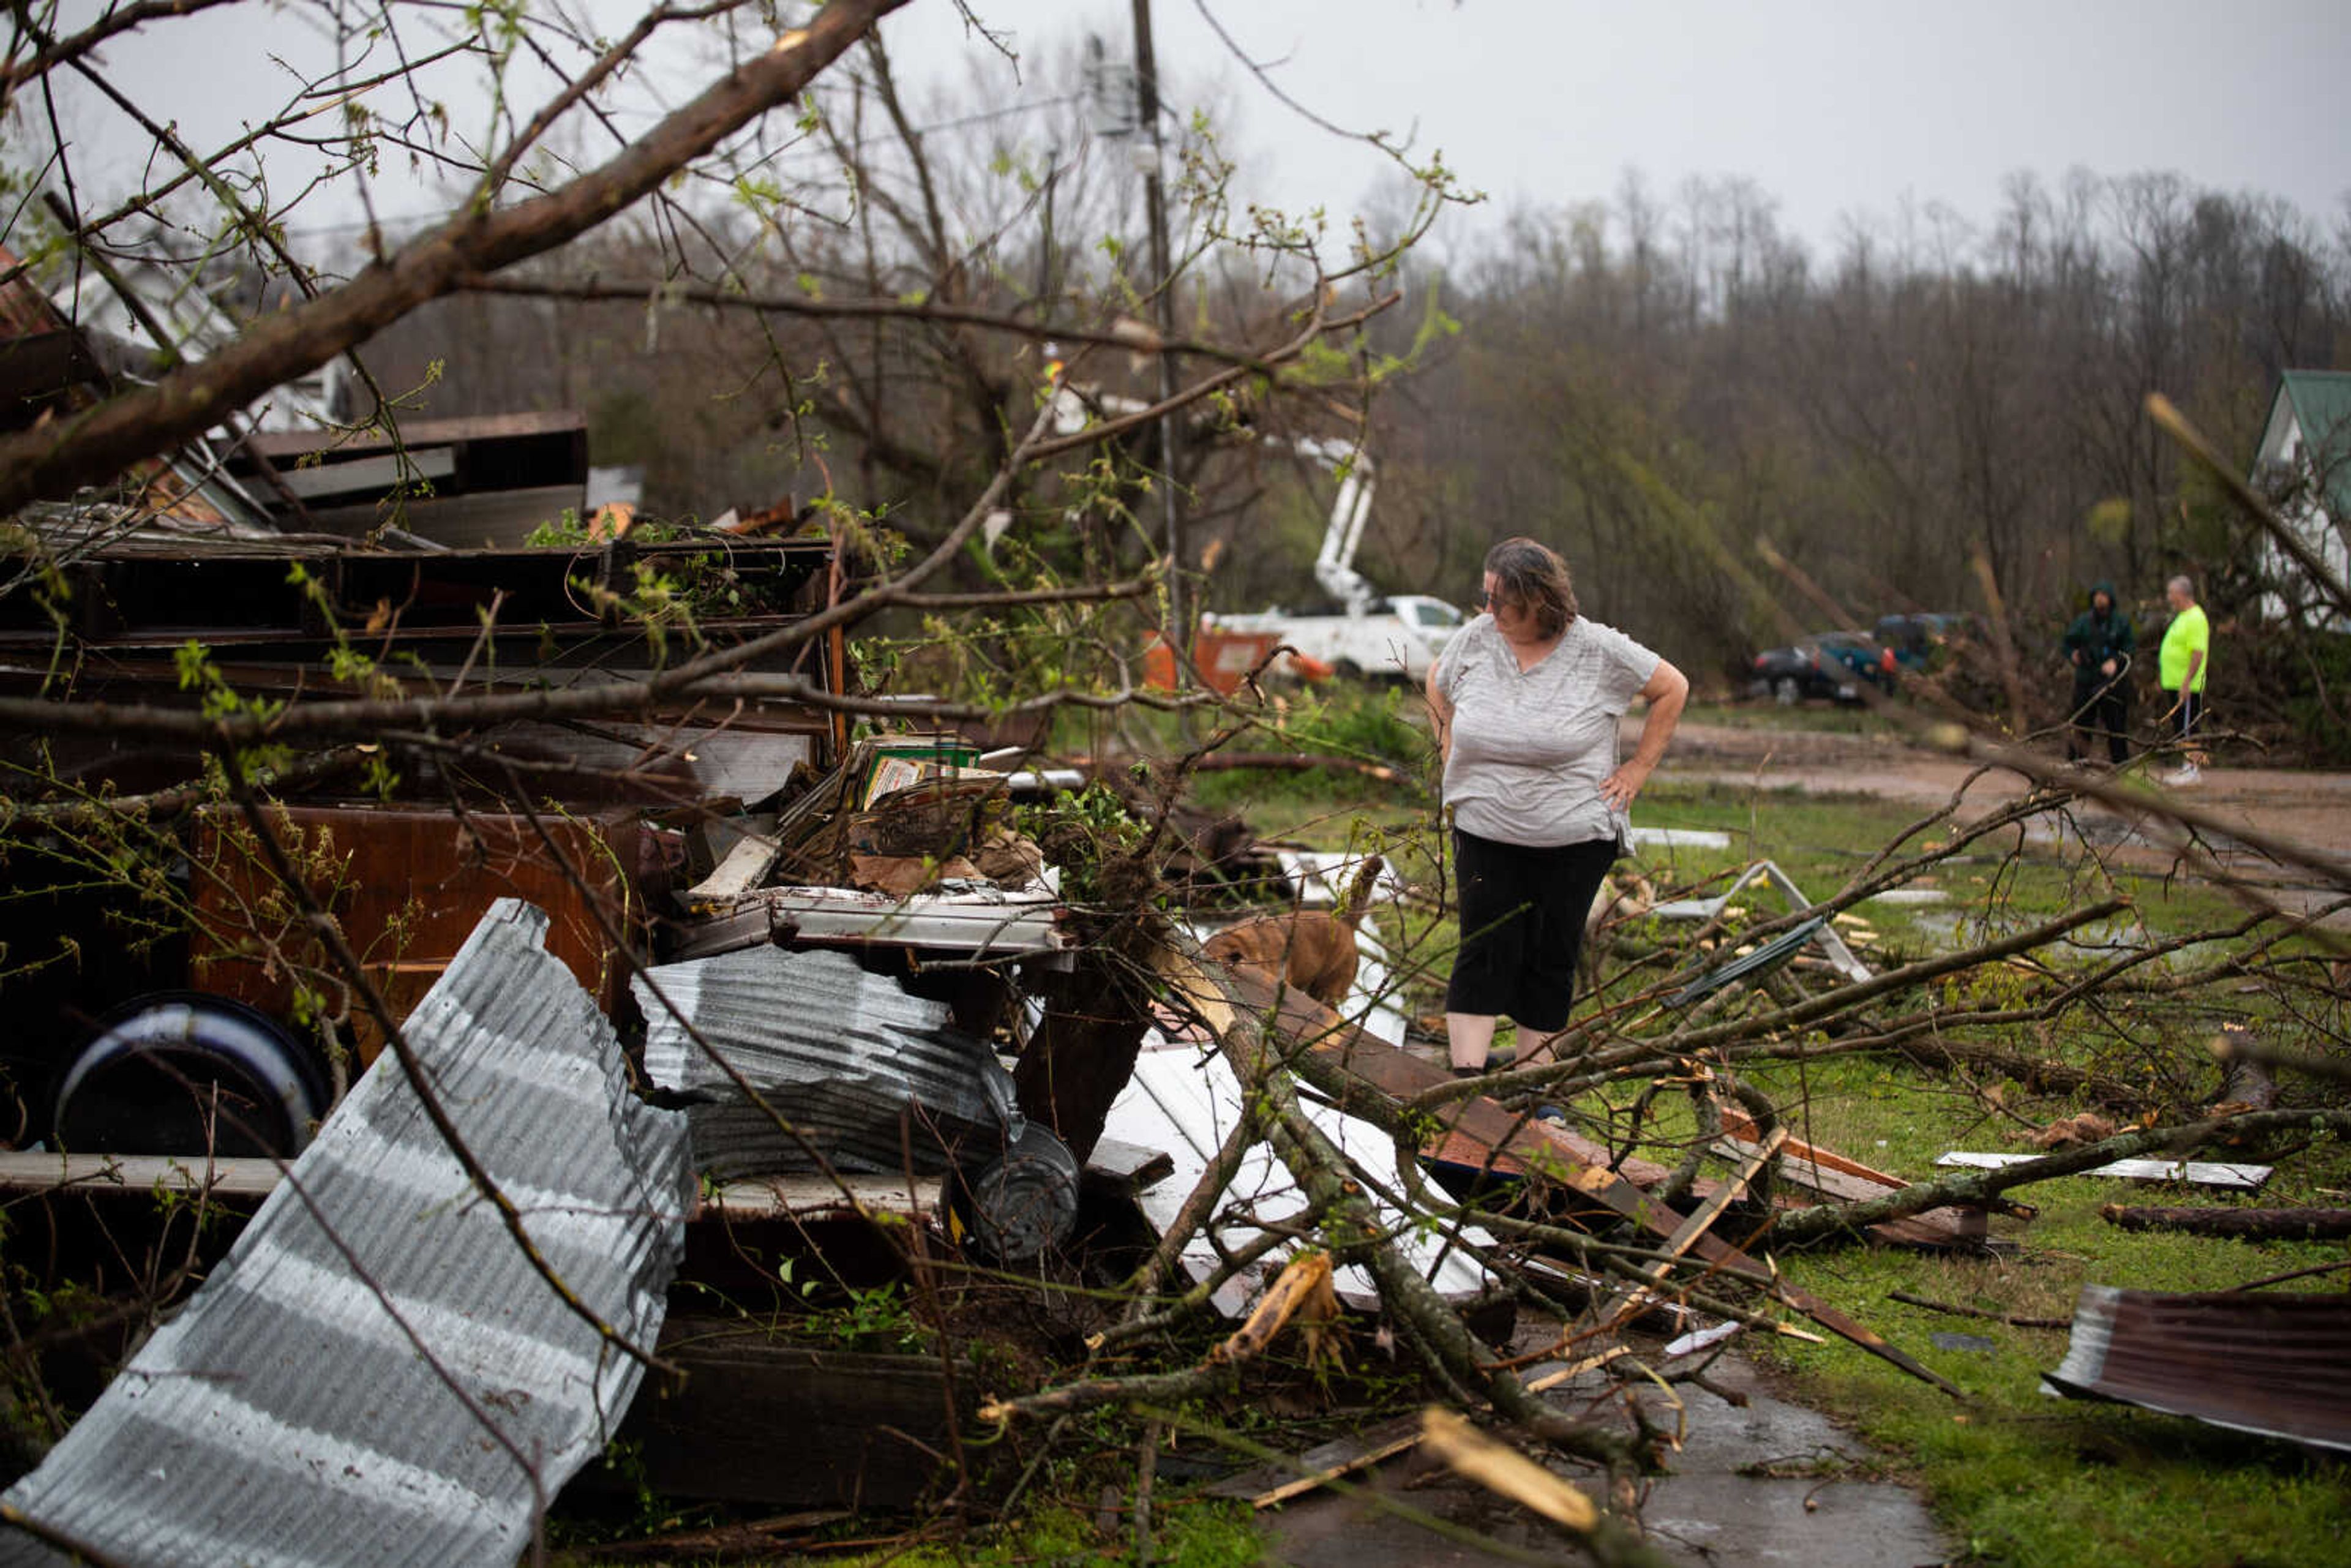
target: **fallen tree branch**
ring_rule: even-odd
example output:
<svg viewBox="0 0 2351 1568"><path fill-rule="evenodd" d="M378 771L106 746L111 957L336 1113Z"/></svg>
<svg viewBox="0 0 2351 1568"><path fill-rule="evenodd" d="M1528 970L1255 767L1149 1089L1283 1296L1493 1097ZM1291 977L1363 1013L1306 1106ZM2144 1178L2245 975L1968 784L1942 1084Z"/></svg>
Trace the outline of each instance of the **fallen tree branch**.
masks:
<svg viewBox="0 0 2351 1568"><path fill-rule="evenodd" d="M2351 1208L2335 1207L2242 1208L2213 1206L2165 1207L2105 1204L2099 1208L2099 1218L2119 1228L2131 1231L2176 1231L2209 1237L2266 1240L2324 1240L2351 1237Z"/></svg>
<svg viewBox="0 0 2351 1568"><path fill-rule="evenodd" d="M1634 1037L1618 1045L1591 1051L1551 1067L1519 1070L1511 1075L1513 1087L1569 1095L1705 1050L1734 1057L1835 1054L1854 1048L1843 1042L1827 1047L1761 1039L1809 1029L1878 998L2043 946L2083 926L2129 907L2128 899L2111 898L1997 941L1920 961L1761 1015L1656 1037ZM1438 1087L1416 1100L1414 1109L1434 1111L1450 1102L1483 1092L1486 1085L1467 1080ZM1939 1015L1930 1012L1920 1015L1929 1028Z"/></svg>
<svg viewBox="0 0 2351 1568"><path fill-rule="evenodd" d="M1371 1272L1390 1321L1425 1351L1440 1380L1466 1391L1554 1448L1606 1467L1618 1518L1631 1517L1643 1458L1635 1445L1617 1435L1580 1424L1537 1400L1513 1375L1491 1369L1500 1357L1479 1343L1427 1280L1400 1254L1371 1207L1345 1157L1303 1112L1286 1064L1255 1012L1234 992L1221 967L1203 961L1196 946L1168 932L1157 956L1162 973L1178 999L1206 1023L1242 1086L1245 1101L1259 1103L1270 1145L1309 1200L1309 1209L1336 1260L1358 1263ZM1660 1561L1626 1523L1604 1518L1588 1544L1603 1563L1654 1563Z"/></svg>
<svg viewBox="0 0 2351 1568"><path fill-rule="evenodd" d="M2324 1129L2340 1135L2351 1133L2351 1110L2291 1109L2233 1115L2121 1134L2100 1143L1995 1169L1970 1169L1858 1204L1821 1204L1779 1216L1772 1229L1775 1243L1792 1244L1947 1205L1980 1204L2012 1187L2084 1172L2116 1160L2156 1155L2182 1155L2226 1137L2252 1141L2274 1134Z"/></svg>
<svg viewBox="0 0 2351 1568"><path fill-rule="evenodd" d="M11 515L33 500L110 478L134 462L200 434L231 413L291 379L319 368L475 272L491 272L567 244L660 187L674 172L759 116L789 101L902 0L834 0L805 28L785 33L774 47L740 64L600 167L548 193L509 207L484 208L468 202L445 222L340 287L287 310L271 312L220 352L78 413L0 440L0 516Z"/></svg>

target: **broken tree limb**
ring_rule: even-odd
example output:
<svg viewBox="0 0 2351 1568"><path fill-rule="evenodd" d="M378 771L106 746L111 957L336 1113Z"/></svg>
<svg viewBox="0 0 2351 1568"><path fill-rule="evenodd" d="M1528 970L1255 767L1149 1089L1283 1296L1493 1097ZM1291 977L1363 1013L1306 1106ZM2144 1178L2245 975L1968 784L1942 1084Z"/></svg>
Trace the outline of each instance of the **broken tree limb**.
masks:
<svg viewBox="0 0 2351 1568"><path fill-rule="evenodd" d="M2283 1068L2340 1082L2351 1081L2351 1056L2341 1053L2325 1054L2299 1051L2251 1038L2226 1035L2213 1043L2213 1053L2226 1065L2241 1061L2259 1063L2266 1067Z"/></svg>
<svg viewBox="0 0 2351 1568"><path fill-rule="evenodd" d="M2119 1228L2133 1231L2168 1230L2210 1237L2267 1240L2325 1240L2351 1237L2351 1207L2321 1207L2238 1208L2223 1207L2129 1206L2109 1203L2099 1207L2100 1218Z"/></svg>
<svg viewBox="0 0 2351 1568"><path fill-rule="evenodd" d="M1260 1356L1282 1329L1302 1314L1307 1320L1301 1332L1311 1335L1326 1330L1339 1317L1339 1304L1332 1288L1332 1268L1330 1254L1315 1250L1293 1258L1261 1297L1243 1325L1210 1352L1210 1360L1231 1364Z"/></svg>
<svg viewBox="0 0 2351 1568"><path fill-rule="evenodd" d="M1916 988L1935 979L2028 952L2128 907L2129 900L2115 898L2074 912L2030 930L1966 950L1925 960L1764 1013L1661 1036L1642 1036L1583 1053L1556 1066L1522 1070L1513 1075L1517 1084L1566 1095L1613 1082L1697 1051L1713 1051L1730 1060L1826 1056L1896 1043L1915 1033L1928 1033L1951 1021L1933 1009L1900 1020L1872 1040L1819 1045L1803 1040L1803 1032L1881 997ZM2044 1016L2043 1009L2011 1009L2011 1013L1961 1021L1973 1022ZM2067 988L2060 1003L2091 988L2087 981Z"/></svg>
<svg viewBox="0 0 2351 1568"><path fill-rule="evenodd" d="M1188 1318L1213 1308L1219 1293L1229 1281L1249 1276L1269 1254L1298 1240L1288 1226L1266 1229L1241 1246L1223 1248L1218 1265L1175 1297L1144 1296L1134 1299L1120 1322L1088 1339L1089 1349L1098 1352L1174 1328Z"/></svg>
<svg viewBox="0 0 2351 1568"><path fill-rule="evenodd" d="M1014 1418L1072 1413L1106 1405L1163 1401L1174 1406L1228 1388L1238 1381L1237 1365L1212 1362L1176 1372L1079 1380L1012 1398L988 1398L977 1411L979 1420L1003 1426Z"/></svg>
<svg viewBox="0 0 2351 1568"><path fill-rule="evenodd" d="M1820 1205L1781 1216L1773 1228L1776 1241L1792 1243L1952 1204L1984 1204L2011 1188L2093 1169L2115 1160L2159 1154L2179 1155L2223 1138L2252 1140L2275 1134L2325 1128L2340 1135L2351 1130L2351 1111L2301 1109L2244 1113L2127 1134L2090 1145L1993 1169L1975 1169L1907 1187L1881 1199L1850 1205Z"/></svg>
<svg viewBox="0 0 2351 1568"><path fill-rule="evenodd" d="M1771 1031L1799 1030L1882 996L1912 988L1939 977L2030 951L2055 941L2071 932L2129 908L2130 900L2119 897L2104 900L2022 932L1955 954L1942 955L1880 974L1876 978L1836 988L1768 1015L1705 1028L1673 1038L1670 1049L1682 1055L1701 1049L1728 1045ZM1651 1050L1666 1048L1666 1041L1653 1042Z"/></svg>
<svg viewBox="0 0 2351 1568"><path fill-rule="evenodd" d="M1489 1370L1497 1358L1387 1239L1342 1153L1304 1113L1286 1065L1252 1005L1236 988L1233 976L1179 946L1172 935L1156 956L1160 970L1178 998L1202 1019L1246 1090L1262 1100L1270 1143L1303 1192L1334 1255L1364 1264L1378 1284L1383 1307L1405 1333L1427 1350L1440 1375L1490 1402L1497 1412L1562 1451L1604 1466L1621 1514L1631 1515L1640 1457L1634 1446L1617 1435L1577 1423L1535 1398L1511 1373ZM1589 1536L1590 1550L1604 1563L1656 1563L1663 1561L1635 1535L1634 1524L1602 1517Z"/></svg>
<svg viewBox="0 0 2351 1568"><path fill-rule="evenodd" d="M2239 1023L2223 1024L2211 1050L2223 1067L2224 1078L2220 1099L2224 1104L2259 1111L2274 1109L2278 1092L2274 1079L2262 1061L2237 1049L2240 1043L2252 1040L2252 1030Z"/></svg>
<svg viewBox="0 0 2351 1568"><path fill-rule="evenodd" d="M2197 460L2264 530L2271 541L2293 558L2313 583L2325 593L2339 614L2351 615L2351 590L2293 526L2285 522L2262 496L2245 480L2235 465L2224 459L2166 396L2152 391L2147 394L2145 406L2149 416Z"/></svg>
<svg viewBox="0 0 2351 1568"><path fill-rule="evenodd" d="M793 99L829 64L904 0L857 0L824 9L808 26L783 35L774 48L738 66L603 164L547 193L503 208L466 200L446 221L341 285L286 310L269 312L225 349L71 418L50 421L0 442L0 514L12 514L31 500L109 478L134 461L200 434L226 414L360 343L425 302L452 290L465 273L495 271L560 246L620 213L752 120Z"/></svg>
<svg viewBox="0 0 2351 1568"><path fill-rule="evenodd" d="M1436 1115L1446 1136L1478 1145L1488 1168L1509 1168L1589 1199L1658 1238L1671 1237L1684 1218L1606 1167L1607 1155L1563 1130L1513 1114L1490 1100L1465 1095L1443 1070L1377 1040L1311 998L1280 986L1277 977L1250 965L1235 965L1221 981L1186 978L1188 961L1170 948L1161 961L1179 997L1201 1009L1212 1002L1229 1020L1235 997L1295 1042L1287 1064L1324 1096L1415 1147L1422 1145L1421 1117ZM1851 1317L1781 1279L1776 1270L1710 1235L1699 1238L1692 1249L1709 1271L1762 1289L1849 1342L1954 1396L1962 1396L1955 1385Z"/></svg>
<svg viewBox="0 0 2351 1568"><path fill-rule="evenodd" d="M1849 1203L1877 1197L1911 1185L1906 1180L1831 1150L1791 1136L1783 1146L1775 1168L1786 1183L1830 1200ZM1987 1232L1983 1209L1972 1208L1947 1212L1935 1211L1873 1227L1870 1234L1879 1239L1904 1244L1943 1247L1980 1244ZM1740 1113L1723 1108L1721 1147L1735 1154L1750 1147L1756 1131ZM2001 1199L1991 1207L2014 1218L2030 1219L2036 1213L2030 1206ZM1787 1209L1802 1206L1792 1197L1777 1206Z"/></svg>
<svg viewBox="0 0 2351 1568"><path fill-rule="evenodd" d="M1422 1445L1458 1474L1549 1519L1580 1535L1592 1534L1601 1524L1600 1511L1591 1500L1560 1477L1513 1448L1485 1436L1457 1414L1432 1406L1424 1412Z"/></svg>

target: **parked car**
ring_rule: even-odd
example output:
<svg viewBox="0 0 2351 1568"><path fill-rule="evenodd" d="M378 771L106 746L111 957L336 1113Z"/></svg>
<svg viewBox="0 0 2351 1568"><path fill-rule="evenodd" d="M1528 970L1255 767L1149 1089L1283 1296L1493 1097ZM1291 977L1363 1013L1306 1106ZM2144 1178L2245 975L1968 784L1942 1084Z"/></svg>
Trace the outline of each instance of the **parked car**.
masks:
<svg viewBox="0 0 2351 1568"><path fill-rule="evenodd" d="M1750 689L1757 695L1771 695L1784 706L1812 697L1826 697L1851 704L1861 701L1860 684L1868 680L1889 691L1893 687L1895 654L1868 634L1853 630L1816 632L1794 645L1764 651L1753 658Z"/></svg>
<svg viewBox="0 0 2351 1568"><path fill-rule="evenodd" d="M1979 619L1968 612L1917 612L1891 614L1880 617L1873 627L1877 643L1891 651L1896 663L1905 669L1920 669L1928 666L1938 650L1954 640L1979 635Z"/></svg>

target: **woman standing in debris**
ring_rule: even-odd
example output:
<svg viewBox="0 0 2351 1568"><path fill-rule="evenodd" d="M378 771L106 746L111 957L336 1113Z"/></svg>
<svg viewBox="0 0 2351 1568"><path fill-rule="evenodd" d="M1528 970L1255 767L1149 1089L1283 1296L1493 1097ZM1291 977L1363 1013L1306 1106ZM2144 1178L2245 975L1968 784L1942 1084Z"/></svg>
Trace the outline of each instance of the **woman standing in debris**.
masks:
<svg viewBox="0 0 2351 1568"><path fill-rule="evenodd" d="M1688 682L1679 670L1626 635L1580 615L1566 561L1537 540L1516 537L1495 546L1485 559L1480 614L1451 640L1426 681L1444 768L1443 796L1451 819L1461 942L1447 987L1447 1020L1452 1071L1462 1077L1486 1071L1499 1015L1542 1040L1520 1054L1530 1059L1567 1024L1586 918L1602 878L1625 844L1629 806L1662 758L1687 698ZM1636 695L1649 704L1634 758L1617 760L1617 720Z"/></svg>

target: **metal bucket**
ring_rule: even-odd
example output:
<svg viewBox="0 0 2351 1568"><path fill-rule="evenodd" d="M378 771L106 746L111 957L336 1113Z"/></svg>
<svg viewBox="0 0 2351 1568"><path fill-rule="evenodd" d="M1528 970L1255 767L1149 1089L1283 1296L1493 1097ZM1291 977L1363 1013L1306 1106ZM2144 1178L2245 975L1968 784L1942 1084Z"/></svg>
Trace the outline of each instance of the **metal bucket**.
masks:
<svg viewBox="0 0 2351 1568"><path fill-rule="evenodd" d="M959 1166L950 1202L959 1233L981 1252L1003 1263L1022 1264L1035 1261L1067 1240L1074 1229L1078 1207L1080 1166L1065 1144L1046 1126L1028 1122L994 1158Z"/></svg>

